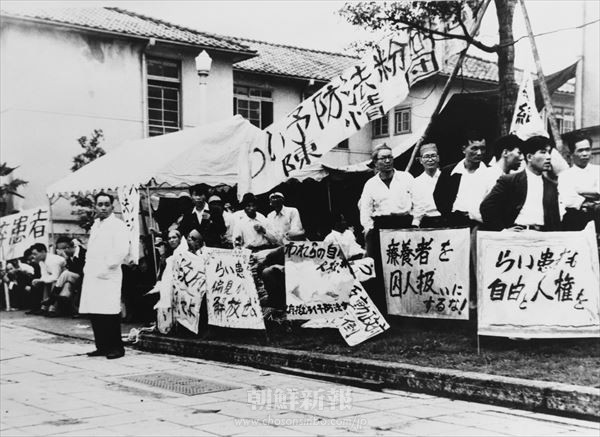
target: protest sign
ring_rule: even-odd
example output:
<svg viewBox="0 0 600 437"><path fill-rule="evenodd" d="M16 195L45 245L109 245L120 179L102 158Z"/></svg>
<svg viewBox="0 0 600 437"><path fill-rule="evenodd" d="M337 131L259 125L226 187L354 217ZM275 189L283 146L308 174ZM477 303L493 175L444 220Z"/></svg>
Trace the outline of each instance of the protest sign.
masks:
<svg viewBox="0 0 600 437"><path fill-rule="evenodd" d="M510 133L515 135L524 140L532 136L539 135L547 137L549 136L544 126L544 124L535 104L535 97L532 74L526 69L523 74L523 78L518 93L510 129Z"/></svg>
<svg viewBox="0 0 600 437"><path fill-rule="evenodd" d="M402 35L406 40L401 56L402 62L399 67L406 72L405 75L410 88L416 83L437 73L439 69L435 54L435 44L433 38L429 35L424 34L415 29L405 28L402 31Z"/></svg>
<svg viewBox="0 0 600 437"><path fill-rule="evenodd" d="M34 208L20 213L7 216L0 218L0 259L9 260L23 256L24 251L32 245L36 243L42 243L48 246L49 222L49 215L48 208Z"/></svg>
<svg viewBox="0 0 600 437"><path fill-rule="evenodd" d="M470 238L469 229L409 230L380 230L380 243L388 314L416 317L452 319L468 319L469 297L469 260Z"/></svg>
<svg viewBox="0 0 600 437"><path fill-rule="evenodd" d="M367 257L350 261L349 262L350 267L354 273L358 281L362 282L366 281L375 277L375 273L374 262L373 258Z"/></svg>
<svg viewBox="0 0 600 437"><path fill-rule="evenodd" d="M200 307L206 291L205 258L188 252L180 252L174 254L173 271L173 299L174 303L173 316L176 321L194 333L198 333L198 329L200 316Z"/></svg>
<svg viewBox="0 0 600 437"><path fill-rule="evenodd" d="M288 319L298 319L329 318L343 315L348 304L349 292L353 283L353 278L338 246L333 244L327 245L322 242L304 241L306 242L291 242L285 245L285 258L286 310Z"/></svg>
<svg viewBox="0 0 600 437"><path fill-rule="evenodd" d="M349 304L344 315L338 323L338 327L339 331L349 346L354 346L389 329L389 325L372 301L364 289L359 281L354 281L349 296Z"/></svg>
<svg viewBox="0 0 600 437"><path fill-rule="evenodd" d="M250 251L220 249L212 252L207 257L206 275L207 279L207 307L209 324L223 327L247 329L265 329L263 316L253 278L248 263Z"/></svg>
<svg viewBox="0 0 600 437"><path fill-rule="evenodd" d="M121 208L121 212L123 220L127 226L129 238L129 260L137 264L139 259L139 211L140 199L139 190L133 186L127 187L119 187L117 190L118 197Z"/></svg>
<svg viewBox="0 0 600 437"><path fill-rule="evenodd" d="M591 224L582 232L538 232L532 231L478 232L477 238L478 264L478 335L548 338L567 337L600 337L600 294L598 252L593 224Z"/></svg>
<svg viewBox="0 0 600 437"><path fill-rule="evenodd" d="M408 96L408 87L402 65L405 45L392 39L388 39L367 56L345 71L310 97L302 102L286 117L267 128L263 140L251 145L245 153L240 153L238 192L264 193L311 164L320 161L325 153L372 121L385 115L389 109L402 102Z"/></svg>
<svg viewBox="0 0 600 437"><path fill-rule="evenodd" d="M173 309L170 307L166 308L160 307L157 310L157 330L162 334L168 334L172 328L174 323L173 316Z"/></svg>

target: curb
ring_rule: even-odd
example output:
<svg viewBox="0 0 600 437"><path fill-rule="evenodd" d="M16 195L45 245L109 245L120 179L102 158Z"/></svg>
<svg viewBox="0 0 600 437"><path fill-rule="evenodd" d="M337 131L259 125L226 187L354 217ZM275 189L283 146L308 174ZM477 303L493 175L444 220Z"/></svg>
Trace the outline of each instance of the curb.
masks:
<svg viewBox="0 0 600 437"><path fill-rule="evenodd" d="M418 366L406 364L283 349L254 345L237 345L223 342L194 339L183 339L145 333L140 335L135 347L146 351L186 356L249 366L303 376L328 380L354 386L361 386L373 389L397 389L451 398L512 407L591 420L600 421L600 389L550 382L492 375L480 373Z"/></svg>

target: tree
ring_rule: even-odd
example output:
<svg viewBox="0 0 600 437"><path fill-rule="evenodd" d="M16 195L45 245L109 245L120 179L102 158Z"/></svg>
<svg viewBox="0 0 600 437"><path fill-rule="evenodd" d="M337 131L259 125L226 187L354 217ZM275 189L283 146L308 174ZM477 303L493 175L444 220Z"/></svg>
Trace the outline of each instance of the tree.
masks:
<svg viewBox="0 0 600 437"><path fill-rule="evenodd" d="M472 10L475 16L484 2L480 0L460 0L462 1L370 2L346 3L339 12L352 24L374 30L397 31L407 27L415 29L421 33L436 40L454 39L464 41L485 52L498 54L498 91L499 99L498 118L500 135L508 133L513 113L518 87L515 81L514 70L514 42L512 25L516 0L494 0L499 30L499 42L493 45L486 44L469 33L464 15L466 5Z"/></svg>
<svg viewBox="0 0 600 437"><path fill-rule="evenodd" d="M9 177L17 167L10 167L5 163L0 163L0 177L5 178L6 182L0 183L0 217L5 215L10 212L6 210L10 196L12 195L24 198L22 195L17 192L19 187L26 185L28 182L19 178L13 179Z"/></svg>
<svg viewBox="0 0 600 437"><path fill-rule="evenodd" d="M70 170L76 171L98 158L106 153L104 149L99 146L104 137L102 129L95 129L91 137L82 136L77 141L84 150L73 158L73 164ZM94 217L94 204L92 196L72 195L71 205L76 209L71 213L78 216L78 222L79 226L86 230L90 229L93 223Z"/></svg>

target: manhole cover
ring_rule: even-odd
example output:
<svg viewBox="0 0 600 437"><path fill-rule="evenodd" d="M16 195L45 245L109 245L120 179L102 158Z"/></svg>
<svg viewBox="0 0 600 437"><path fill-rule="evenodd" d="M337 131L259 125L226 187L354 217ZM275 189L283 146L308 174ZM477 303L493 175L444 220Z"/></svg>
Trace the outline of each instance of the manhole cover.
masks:
<svg viewBox="0 0 600 437"><path fill-rule="evenodd" d="M157 374L139 375L125 377L124 379L162 389L190 396L201 394L236 389L236 387L196 378L167 373L155 373Z"/></svg>

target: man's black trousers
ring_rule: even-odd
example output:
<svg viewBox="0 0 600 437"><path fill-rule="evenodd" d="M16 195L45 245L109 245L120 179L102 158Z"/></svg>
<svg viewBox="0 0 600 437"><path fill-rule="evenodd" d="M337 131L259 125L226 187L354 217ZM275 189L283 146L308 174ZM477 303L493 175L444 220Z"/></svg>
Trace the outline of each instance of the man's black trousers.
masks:
<svg viewBox="0 0 600 437"><path fill-rule="evenodd" d="M106 354L116 352L120 353L124 351L121 336L121 314L107 315L109 314L90 314L90 319L92 326L96 347L97 350Z"/></svg>

